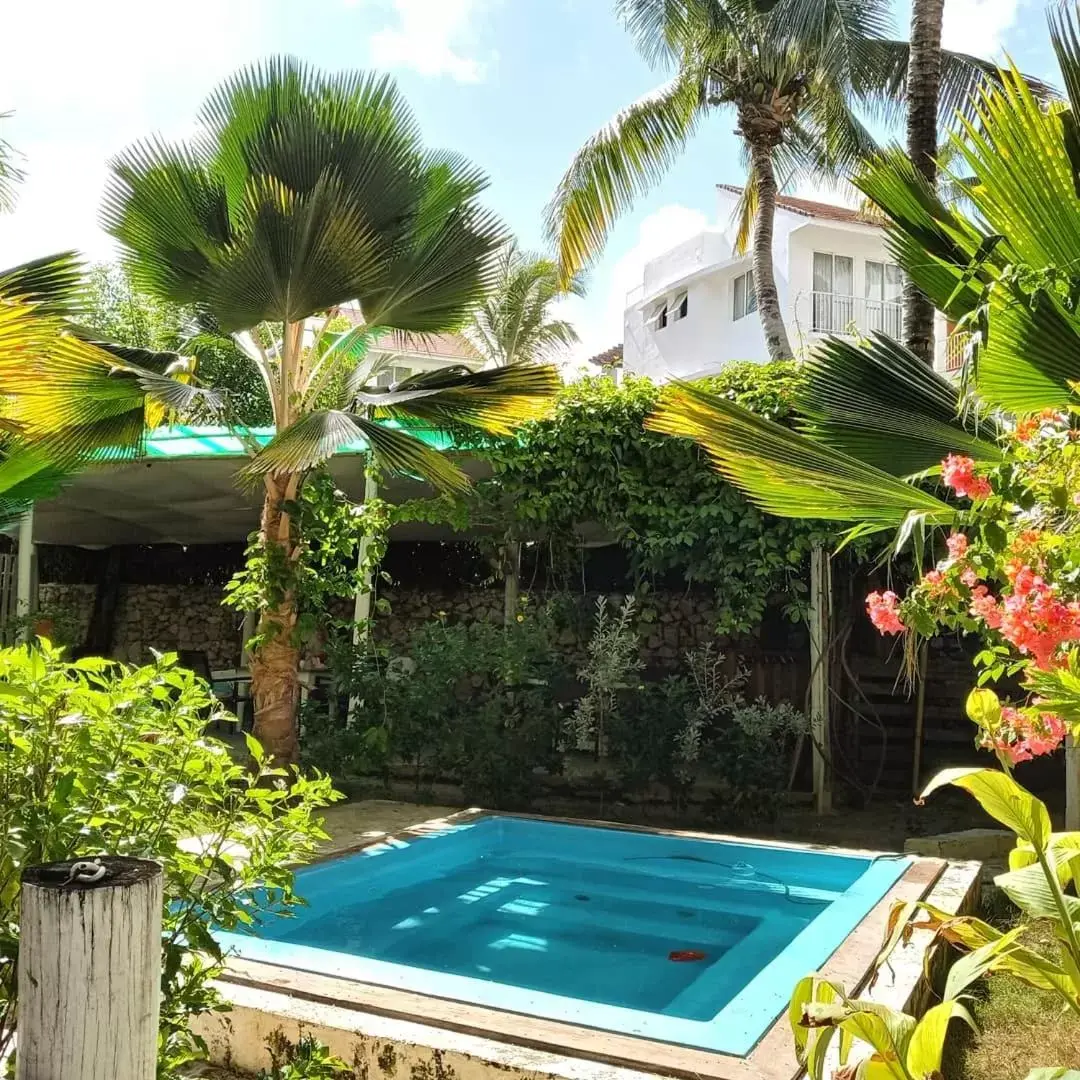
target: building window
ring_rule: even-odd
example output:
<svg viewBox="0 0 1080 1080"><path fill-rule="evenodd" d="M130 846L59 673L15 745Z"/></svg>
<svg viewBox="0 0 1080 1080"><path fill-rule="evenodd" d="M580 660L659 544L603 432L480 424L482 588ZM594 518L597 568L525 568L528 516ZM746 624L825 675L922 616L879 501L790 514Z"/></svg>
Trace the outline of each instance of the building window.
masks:
<svg viewBox="0 0 1080 1080"><path fill-rule="evenodd" d="M813 260L812 329L817 332L843 333L853 321L855 316L853 272L853 261L852 257L814 252Z"/></svg>
<svg viewBox="0 0 1080 1080"><path fill-rule="evenodd" d="M752 270L734 278L734 289L733 320L737 321L747 315L757 311L756 290Z"/></svg>
<svg viewBox="0 0 1080 1080"><path fill-rule="evenodd" d="M684 291L670 299L666 298L655 307L647 323L650 330L657 331L665 328L669 325L686 318L688 313L688 294Z"/></svg>
<svg viewBox="0 0 1080 1080"><path fill-rule="evenodd" d="M382 370L376 377L375 382L375 386L381 388L389 388L403 381L414 373L411 368L398 365L393 365Z"/></svg>
<svg viewBox="0 0 1080 1080"><path fill-rule="evenodd" d="M868 260L865 265L866 269L865 295L866 299L866 330L880 332L896 339L902 338L902 297L904 285L903 273L898 265Z"/></svg>

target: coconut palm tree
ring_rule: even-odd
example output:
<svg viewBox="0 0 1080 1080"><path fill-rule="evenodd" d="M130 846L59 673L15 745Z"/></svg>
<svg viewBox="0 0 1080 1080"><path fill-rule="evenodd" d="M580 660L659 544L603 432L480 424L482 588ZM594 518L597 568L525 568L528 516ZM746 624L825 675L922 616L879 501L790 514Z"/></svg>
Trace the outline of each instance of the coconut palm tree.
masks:
<svg viewBox="0 0 1080 1080"><path fill-rule="evenodd" d="M584 296L584 280L581 274L574 275L564 283L558 264L549 258L521 250L516 242L510 242L499 253L495 284L490 294L473 312L465 333L477 352L491 366L505 366L516 363L534 363L555 358L562 351L577 343L578 337L572 324L553 315L552 308L557 301L569 295Z"/></svg>
<svg viewBox="0 0 1080 1080"><path fill-rule="evenodd" d="M359 73L324 75L291 59L278 58L241 70L212 93L199 112L200 133L188 143L168 144L154 137L132 146L115 160L102 214L136 288L204 313L219 331L232 334L260 375L272 404L277 435L251 458L243 472L264 490L259 540L268 566L282 571L263 598L252 668L256 735L278 762L296 761L299 688L296 591L288 575L299 541L290 507L310 472L346 444L365 439L378 469L420 476L442 487L463 485L464 473L416 435L416 425L466 424L500 434L543 410L558 381L552 367L520 365L477 373L445 368L388 388L371 385L380 361L368 355L369 344L390 331L421 335L457 330L494 283L495 254L507 239L502 226L476 201L487 183L480 172L456 155L425 149L410 110L390 78ZM221 410L221 395L198 385L190 364L178 359L158 372L135 359L104 374L92 365L44 361L21 368L0 353L0 383L28 440L86 455L102 445L100 438L82 438L86 426L112 421L112 446L137 447L143 436L147 398L162 410ZM345 303L358 304L364 321L347 332L333 333L334 311Z"/></svg>
<svg viewBox="0 0 1080 1080"><path fill-rule="evenodd" d="M880 336L861 346L838 339L828 340L809 361L809 382L796 404L804 420L795 432L752 416L732 404L684 387L674 388L649 422L654 429L699 440L725 474L757 504L781 516L818 518L851 523L859 532L899 528L902 541L931 525L952 522L955 510L921 483L949 452L987 461L1001 460L996 427L999 418L1053 409L1076 409L1080 370L1080 278L1074 258L1080 239L1080 123L1080 12L1060 9L1050 15L1051 37L1069 100L1047 109L1024 78L1012 68L973 104L973 124L949 146L964 174L965 206L943 198L906 152L894 147L867 165L855 182L888 217L888 243L900 263L937 309L971 327L978 346L971 371L961 385L925 367L920 356Z"/></svg>
<svg viewBox="0 0 1080 1080"><path fill-rule="evenodd" d="M550 205L548 223L565 269L575 271L597 257L616 218L659 181L713 109L732 110L749 169L740 211L739 244L743 249L752 233L752 262L760 317L770 357L777 360L793 355L778 301L772 261L773 223L777 191L803 176L833 180L874 148L873 140L852 110L858 105L887 110L904 102L909 61L909 43L888 38L889 6L884 0L866 0L838 5L806 0L617 0L617 10L646 60L675 70L670 81L626 108L587 142L573 160ZM947 102L963 101L994 69L985 62L963 54L941 53L940 83Z"/></svg>

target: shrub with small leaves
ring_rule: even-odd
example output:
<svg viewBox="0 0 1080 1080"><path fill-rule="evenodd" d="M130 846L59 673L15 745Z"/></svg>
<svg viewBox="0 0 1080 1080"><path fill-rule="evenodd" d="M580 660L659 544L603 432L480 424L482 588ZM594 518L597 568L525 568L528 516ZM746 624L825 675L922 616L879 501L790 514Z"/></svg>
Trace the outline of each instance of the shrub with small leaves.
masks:
<svg viewBox="0 0 1080 1080"><path fill-rule="evenodd" d="M230 718L220 710L207 684L164 655L145 667L131 667L96 657L65 663L60 650L42 640L36 646L0 649L0 1055L11 1043L15 1025L20 873L25 866L106 854L154 859L163 865L165 894L159 1075L171 1078L181 1063L201 1057L206 1048L187 1029L190 1016L222 1006L210 983L220 969L221 953L208 928L212 924L229 931L252 923L260 913L261 896L274 896L275 911L296 904L291 867L311 858L324 835L316 812L336 798L328 778L293 775L271 768L255 740L248 740L251 768L234 760L226 744L205 734L209 723Z"/></svg>

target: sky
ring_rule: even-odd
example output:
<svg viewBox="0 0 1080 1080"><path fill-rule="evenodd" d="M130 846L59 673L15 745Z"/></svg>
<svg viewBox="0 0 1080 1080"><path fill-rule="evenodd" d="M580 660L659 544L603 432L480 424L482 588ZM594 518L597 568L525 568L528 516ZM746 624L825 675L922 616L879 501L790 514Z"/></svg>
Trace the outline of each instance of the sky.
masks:
<svg viewBox="0 0 1080 1080"><path fill-rule="evenodd" d="M0 69L0 111L14 114L0 124L0 134L20 152L25 178L14 213L0 217L0 267L57 251L75 249L94 262L115 255L111 240L99 229L98 214L110 157L132 142L152 134L180 140L192 133L201 100L234 69L272 54L290 53L326 69L378 68L396 75L429 144L461 152L485 170L491 181L485 197L527 248L544 247L543 211L576 149L619 110L666 78L643 63L614 14L612 0L187 0L177 4L157 0L0 0L6 45ZM715 222L714 184L741 183L742 170L730 112L713 114L659 188L640 200L613 232L603 256L590 273L588 296L561 305L581 336L574 363L619 342L625 294L639 282L644 261ZM996 59L1005 49L1023 71L1053 80L1056 72L1045 29L1042 0L946 0L945 45ZM897 36L907 34L908 0L897 0ZM837 202L844 196L807 190L797 192Z"/></svg>

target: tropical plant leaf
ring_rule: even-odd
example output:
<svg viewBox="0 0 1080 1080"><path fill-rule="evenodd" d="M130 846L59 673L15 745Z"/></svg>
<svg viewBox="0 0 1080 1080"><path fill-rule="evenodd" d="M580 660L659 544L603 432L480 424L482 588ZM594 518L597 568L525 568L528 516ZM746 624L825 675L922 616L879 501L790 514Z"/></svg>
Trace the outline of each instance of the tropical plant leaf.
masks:
<svg viewBox="0 0 1080 1080"><path fill-rule="evenodd" d="M1008 871L995 877L994 882L1030 919L1061 919L1061 912L1058 906L1058 897L1041 865L1035 863L1019 869ZM1080 898L1062 893L1061 897L1073 923L1080 920Z"/></svg>
<svg viewBox="0 0 1080 1080"><path fill-rule="evenodd" d="M883 335L875 334L867 345L861 346L845 339L829 338L815 350L806 366L807 378L796 399L796 408L807 420L799 427L808 435L850 456L889 473L902 476L921 472L935 465L950 453L962 453L978 460L999 462L1002 452L995 438L998 426L991 418L961 420L959 394L954 382L932 370L905 347Z"/></svg>
<svg viewBox="0 0 1080 1080"><path fill-rule="evenodd" d="M924 800L933 792L946 785L956 786L971 793L989 815L1010 829L1039 852L1044 852L1052 832L1050 818L1046 806L1023 788L1009 775L998 770L981 768L951 768L939 772L920 794L920 801Z"/></svg>
<svg viewBox="0 0 1080 1080"><path fill-rule="evenodd" d="M361 440L366 441L378 465L387 472L418 477L444 489L460 490L468 485L468 479L447 457L407 432L342 410L317 410L303 416L277 435L251 459L241 472L242 477L252 479L271 473L289 474L306 472L327 460L346 445Z"/></svg>
<svg viewBox="0 0 1080 1080"><path fill-rule="evenodd" d="M685 383L668 390L645 424L650 430L693 439L705 449L723 475L762 508L779 516L858 522L879 529L899 526L914 513L930 524L945 524L955 519L954 509L931 494L807 436L760 417L728 401Z"/></svg>
<svg viewBox="0 0 1080 1080"><path fill-rule="evenodd" d="M418 374L385 391L370 388L357 392L356 399L359 404L374 408L377 415L405 421L421 421L441 427L465 424L492 434L508 435L523 422L540 418L550 410L555 392L561 384L557 369L550 365L532 364L505 367L473 372L465 368L445 368Z"/></svg>
<svg viewBox="0 0 1080 1080"><path fill-rule="evenodd" d="M988 942L968 953L956 961L949 970L943 995L945 1001L950 1002L954 1000L970 986L988 972L1001 969L1003 959L1014 949L1017 940L1024 928L1017 927L993 941Z"/></svg>
<svg viewBox="0 0 1080 1080"><path fill-rule="evenodd" d="M63 315L68 317L78 311L81 295L83 266L76 253L71 251L47 256L0 271L0 296L7 300L17 299L33 306L39 316Z"/></svg>
<svg viewBox="0 0 1080 1080"><path fill-rule="evenodd" d="M916 1080L928 1080L941 1075L941 1066L945 1042L950 1022L955 1019L960 1019L975 1031L975 1024L966 1008L954 1000L947 1000L927 1010L919 1021L911 1035L906 1054L906 1071Z"/></svg>

